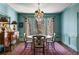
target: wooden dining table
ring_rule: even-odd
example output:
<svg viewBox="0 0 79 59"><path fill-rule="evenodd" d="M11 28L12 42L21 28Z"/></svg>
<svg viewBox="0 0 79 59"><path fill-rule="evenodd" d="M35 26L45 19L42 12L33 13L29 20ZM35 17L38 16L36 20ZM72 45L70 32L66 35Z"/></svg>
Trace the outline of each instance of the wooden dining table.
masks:
<svg viewBox="0 0 79 59"><path fill-rule="evenodd" d="M31 42L31 50L32 48L34 55L35 53L36 48L41 49L39 48L43 49L42 52L44 55L45 53L45 47L48 47L46 46L50 47L47 45L48 41L48 40L52 38L52 36L46 35L32 35L30 36L27 37L29 38L30 37L30 39L33 41L29 41L29 39L27 40L27 44L29 42Z"/></svg>

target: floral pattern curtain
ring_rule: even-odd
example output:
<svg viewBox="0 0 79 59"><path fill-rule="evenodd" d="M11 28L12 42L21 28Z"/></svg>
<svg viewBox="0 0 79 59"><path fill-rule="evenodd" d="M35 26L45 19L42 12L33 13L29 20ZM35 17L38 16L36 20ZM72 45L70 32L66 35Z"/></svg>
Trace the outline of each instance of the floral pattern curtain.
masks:
<svg viewBox="0 0 79 59"><path fill-rule="evenodd" d="M29 19L25 19L24 24L25 33L26 33L28 37L30 34L30 28Z"/></svg>
<svg viewBox="0 0 79 59"><path fill-rule="evenodd" d="M53 25L54 25L53 19L51 18L49 18L48 22L47 31L47 35L52 35L54 30L52 29L54 29Z"/></svg>
<svg viewBox="0 0 79 59"><path fill-rule="evenodd" d="M41 34L48 35L52 35L54 31L54 24L53 20L55 20L50 17L48 17L44 18L42 21L38 21L34 18L29 18L26 23L28 25L25 25L25 30L27 34L28 35L32 35Z"/></svg>
<svg viewBox="0 0 79 59"><path fill-rule="evenodd" d="M36 29L37 29L36 33L39 34L44 34L44 20L38 21L36 19Z"/></svg>

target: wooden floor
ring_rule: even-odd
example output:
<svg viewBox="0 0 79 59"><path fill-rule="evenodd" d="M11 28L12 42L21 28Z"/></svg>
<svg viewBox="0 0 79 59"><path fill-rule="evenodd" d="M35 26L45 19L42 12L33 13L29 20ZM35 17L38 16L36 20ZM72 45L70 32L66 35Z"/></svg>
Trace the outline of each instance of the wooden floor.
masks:
<svg viewBox="0 0 79 59"><path fill-rule="evenodd" d="M49 43L49 49L46 48L45 51L45 55L77 55L77 53L73 50L69 48L61 43L55 42L55 51ZM31 50L31 45L29 43L28 46L24 51L24 43L22 42L23 43L19 43L14 49L13 48L11 52L6 52L2 54L5 55L34 55L33 52L33 50ZM42 53L42 49L37 49L36 51L36 55L44 55Z"/></svg>

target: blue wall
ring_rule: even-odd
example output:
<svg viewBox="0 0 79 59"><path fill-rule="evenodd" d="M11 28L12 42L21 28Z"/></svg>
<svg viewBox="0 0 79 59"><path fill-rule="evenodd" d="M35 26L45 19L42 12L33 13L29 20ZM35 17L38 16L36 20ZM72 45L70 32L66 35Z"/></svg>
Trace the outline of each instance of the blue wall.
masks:
<svg viewBox="0 0 79 59"><path fill-rule="evenodd" d="M17 20L17 12L8 5L6 4L0 3L0 13L1 15L10 17L11 22L14 20L18 21Z"/></svg>
<svg viewBox="0 0 79 59"><path fill-rule="evenodd" d="M79 27L78 25L78 22L77 22L78 18L77 18L77 13L79 9L79 4L75 4L71 6L69 8L67 8L62 12L61 19L62 19L62 42L64 43L73 49L77 51L78 51L78 45L79 44L78 41L79 41L79 39L77 38L78 32L79 31L77 28L77 27ZM78 30L78 31L77 30Z"/></svg>
<svg viewBox="0 0 79 59"><path fill-rule="evenodd" d="M3 15L7 15L7 11L6 4L1 4L0 2L0 14Z"/></svg>
<svg viewBox="0 0 79 59"><path fill-rule="evenodd" d="M79 52L79 11L77 14L77 49Z"/></svg>
<svg viewBox="0 0 79 59"><path fill-rule="evenodd" d="M11 22L15 20L17 21L17 12L10 7L7 7L7 15L10 17L11 21Z"/></svg>
<svg viewBox="0 0 79 59"><path fill-rule="evenodd" d="M60 41L61 39L60 40L61 36L61 14L59 13L55 13L57 14L45 14L44 18L45 26L46 27L47 23L47 21L48 21L50 17L55 17L55 31L57 35L57 39L55 40ZM19 13L18 16L18 24L20 22L24 22L24 16L27 16L29 19L32 25L31 28L31 34L35 34L33 30L35 27L35 21L34 14L30 14L24 13L26 14L22 13ZM24 28L18 28L18 29L20 32L20 37L23 38ZM44 29L48 30L47 29L47 28ZM45 34L46 34L46 33L45 32Z"/></svg>

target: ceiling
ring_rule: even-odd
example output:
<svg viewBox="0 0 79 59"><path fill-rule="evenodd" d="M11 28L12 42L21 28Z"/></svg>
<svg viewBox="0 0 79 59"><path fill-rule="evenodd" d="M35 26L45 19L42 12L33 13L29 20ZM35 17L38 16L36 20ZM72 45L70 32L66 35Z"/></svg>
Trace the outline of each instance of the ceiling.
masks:
<svg viewBox="0 0 79 59"><path fill-rule="evenodd" d="M42 11L44 11L44 13L56 13L61 12L66 8L72 5L72 3L40 3L40 6L39 6ZM20 13L34 13L36 9L37 11L38 7L38 3L9 3L8 5L10 6L15 10Z"/></svg>

